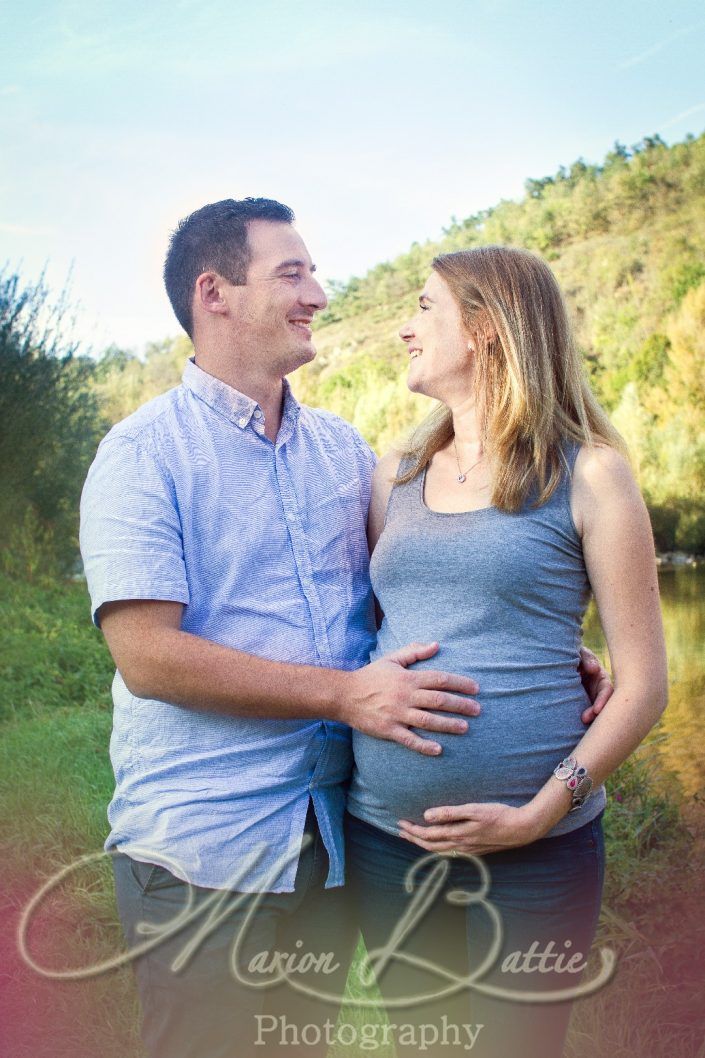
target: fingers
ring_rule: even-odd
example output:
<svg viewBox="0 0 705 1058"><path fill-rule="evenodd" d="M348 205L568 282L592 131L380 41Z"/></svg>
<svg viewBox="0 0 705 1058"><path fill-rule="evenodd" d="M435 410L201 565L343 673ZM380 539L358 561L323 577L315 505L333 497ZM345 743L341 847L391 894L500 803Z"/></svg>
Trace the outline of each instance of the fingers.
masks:
<svg viewBox="0 0 705 1058"><path fill-rule="evenodd" d="M581 720L585 725L589 725L595 718L596 714L592 705L583 711L581 715Z"/></svg>
<svg viewBox="0 0 705 1058"><path fill-rule="evenodd" d="M427 826L415 824L402 819L399 824L401 836L413 836L429 842L444 842L456 845L471 837L471 832L468 828L467 822L461 823L436 826Z"/></svg>
<svg viewBox="0 0 705 1058"><path fill-rule="evenodd" d="M422 755L437 756L441 754L442 748L439 743L432 740L423 738L402 725L398 725L389 733L389 738L394 741L413 751L421 753Z"/></svg>
<svg viewBox="0 0 705 1058"><path fill-rule="evenodd" d="M600 713L606 703L606 698L601 699L597 698L595 702L586 709L581 715L582 722L587 725L593 722Z"/></svg>
<svg viewBox="0 0 705 1058"><path fill-rule="evenodd" d="M467 716L477 716L481 711L481 706L476 700L441 691L420 689L413 694L411 703L414 708L428 710L451 712Z"/></svg>
<svg viewBox="0 0 705 1058"><path fill-rule="evenodd" d="M480 814L477 810L477 806L470 804L453 806L440 806L429 809L424 812L424 818L427 823L434 823L439 824L472 819Z"/></svg>
<svg viewBox="0 0 705 1058"><path fill-rule="evenodd" d="M413 642L385 656L386 660L394 661L404 666L410 665L419 660L424 660L434 655L439 650L439 644L435 642L424 644Z"/></svg>
<svg viewBox="0 0 705 1058"><path fill-rule="evenodd" d="M409 709L403 721L410 726L424 730L454 734L464 734L468 729L468 721L458 718L442 715L437 712L428 712L418 709Z"/></svg>
<svg viewBox="0 0 705 1058"><path fill-rule="evenodd" d="M437 756L441 754L442 748L440 744L430 739L425 738L415 733L412 728L433 732L449 734L466 734L468 727L468 722L462 719L416 709L408 709L402 719L387 733L383 736L397 742L410 750L429 756Z"/></svg>
<svg viewBox="0 0 705 1058"><path fill-rule="evenodd" d="M614 688L608 675L605 672L603 676L599 681L594 689L592 687L589 692L591 698L594 692L595 696L591 704L581 715L582 722L587 725L591 723L602 710L613 694Z"/></svg>
<svg viewBox="0 0 705 1058"><path fill-rule="evenodd" d="M593 708L598 714L610 698L614 691L614 687L606 673L598 685L598 692L593 704Z"/></svg>
<svg viewBox="0 0 705 1058"><path fill-rule="evenodd" d="M481 857L497 851L502 851L506 846L482 843L471 846L466 843L460 845L449 842L433 842L422 839L409 834L402 834L403 838L430 853L442 854L452 852L457 852L464 856Z"/></svg>
<svg viewBox="0 0 705 1058"><path fill-rule="evenodd" d="M600 669L600 662L594 653L584 646L580 646L580 662L582 667L587 670L596 671Z"/></svg>
<svg viewBox="0 0 705 1058"><path fill-rule="evenodd" d="M415 675L417 682L417 686L421 689L440 690L446 692L455 692L467 695L473 695L478 693L480 688L476 680L463 675L446 672L442 670L425 669L416 671Z"/></svg>

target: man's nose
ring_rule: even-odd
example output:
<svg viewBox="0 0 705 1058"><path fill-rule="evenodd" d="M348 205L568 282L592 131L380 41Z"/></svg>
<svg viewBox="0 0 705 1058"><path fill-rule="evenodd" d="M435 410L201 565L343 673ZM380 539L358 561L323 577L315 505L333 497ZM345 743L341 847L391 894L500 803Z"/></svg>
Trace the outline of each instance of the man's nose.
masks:
<svg viewBox="0 0 705 1058"><path fill-rule="evenodd" d="M406 342L410 340L413 336L413 329L410 323L406 323L400 328L398 333L401 339Z"/></svg>
<svg viewBox="0 0 705 1058"><path fill-rule="evenodd" d="M318 310L322 310L327 306L328 300L326 295L320 283L312 276L309 279L306 289L302 294L302 300L307 305Z"/></svg>

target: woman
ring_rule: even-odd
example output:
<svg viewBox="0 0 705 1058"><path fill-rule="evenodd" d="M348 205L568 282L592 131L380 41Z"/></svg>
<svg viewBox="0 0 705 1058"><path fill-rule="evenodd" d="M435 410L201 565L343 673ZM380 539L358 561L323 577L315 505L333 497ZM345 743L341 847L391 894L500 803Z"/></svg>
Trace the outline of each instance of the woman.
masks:
<svg viewBox="0 0 705 1058"><path fill-rule="evenodd" d="M606 777L638 746L667 704L667 673L653 543L648 516L617 435L584 380L559 288L548 266L525 250L490 246L437 257L412 320L399 332L409 351L409 388L441 402L404 454L385 455L375 473L370 519L371 579L383 615L375 657L387 654L410 640L440 642L440 652L425 663L471 676L479 682L481 711L462 736L434 736L444 749L436 758L354 732L355 769L347 808L347 877L357 891L367 951L384 947L425 880L441 889L406 926L400 926L388 957L377 963L379 985L395 1024L397 1053L512 1055L559 1058L571 1009L569 1000L528 1000L537 993L575 990L595 935L604 873L603 815ZM582 619L592 588L613 665L615 693L587 730L580 719L588 701L576 671ZM480 903L483 866L489 871L487 898ZM456 983L478 971L470 986Z"/></svg>

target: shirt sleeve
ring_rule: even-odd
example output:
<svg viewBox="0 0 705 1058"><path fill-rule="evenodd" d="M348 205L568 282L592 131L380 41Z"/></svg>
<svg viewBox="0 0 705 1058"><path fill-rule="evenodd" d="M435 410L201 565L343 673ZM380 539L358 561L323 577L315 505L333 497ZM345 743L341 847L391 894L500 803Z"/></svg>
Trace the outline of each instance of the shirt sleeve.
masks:
<svg viewBox="0 0 705 1058"><path fill-rule="evenodd" d="M103 604L110 601L137 599L151 599L189 603L189 592L183 550L182 530L175 494L154 453L146 443L130 438L108 436L101 444L87 477L81 497L80 546L90 598L93 623L100 627L98 611Z"/></svg>

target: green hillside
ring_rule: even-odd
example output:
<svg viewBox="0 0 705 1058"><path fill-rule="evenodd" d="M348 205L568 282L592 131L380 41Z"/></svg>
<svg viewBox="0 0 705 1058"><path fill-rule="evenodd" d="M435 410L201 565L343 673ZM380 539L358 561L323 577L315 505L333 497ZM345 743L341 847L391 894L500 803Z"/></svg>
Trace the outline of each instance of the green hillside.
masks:
<svg viewBox="0 0 705 1058"><path fill-rule="evenodd" d="M596 391L629 443L652 517L658 548L705 552L705 134L668 147L655 136L628 150L618 144L599 167L579 161L548 178L527 180L525 196L451 224L438 241L412 245L408 252L345 284L335 284L329 306L316 323L317 359L292 377L295 393L306 403L331 409L353 422L380 453L403 438L431 405L406 390L407 357L396 331L411 313L435 253L488 243L511 243L537 250L549 260L567 294L586 367ZM6 429L0 432L0 512L6 532L0 567L32 575L53 555L61 568L72 568L77 552L78 497L99 437L114 423L157 394L178 383L192 346L184 337L152 344L143 357L112 347L97 360L82 354L65 336L62 302L53 308L43 280L28 286L7 269L0 273L0 404Z"/></svg>
<svg viewBox="0 0 705 1058"><path fill-rule="evenodd" d="M705 135L668 147L656 136L628 150L617 143L600 167L580 161L548 178L526 180L526 194L520 202L506 201L482 213L453 223L438 241L412 245L407 253L339 286L317 325L317 360L295 375L296 395L307 403L331 409L353 422L379 452L399 440L431 405L406 390L407 356L396 330L411 313L434 254L490 243L521 245L541 253L550 262L569 299L578 338L594 388L629 443L652 513L659 546L705 551L705 239Z"/></svg>

